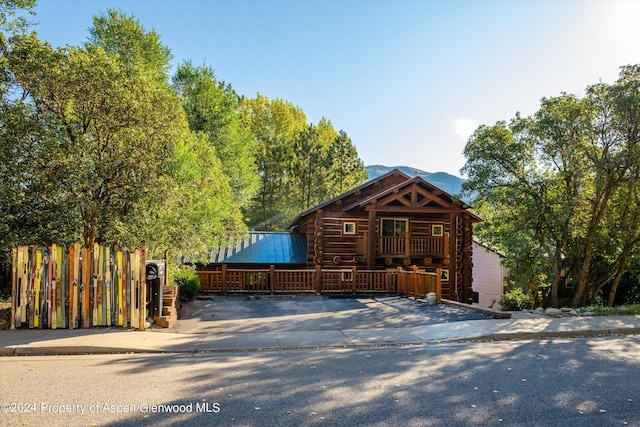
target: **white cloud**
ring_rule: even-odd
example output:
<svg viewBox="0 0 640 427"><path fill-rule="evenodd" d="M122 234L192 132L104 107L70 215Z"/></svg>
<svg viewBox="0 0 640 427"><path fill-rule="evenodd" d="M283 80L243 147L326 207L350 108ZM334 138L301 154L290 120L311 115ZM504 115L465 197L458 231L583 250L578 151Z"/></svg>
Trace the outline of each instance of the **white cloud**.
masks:
<svg viewBox="0 0 640 427"><path fill-rule="evenodd" d="M471 136L478 126L478 124L475 120L465 117L461 117L453 120L450 124L450 126L454 134L461 140L465 142L468 140L469 136Z"/></svg>

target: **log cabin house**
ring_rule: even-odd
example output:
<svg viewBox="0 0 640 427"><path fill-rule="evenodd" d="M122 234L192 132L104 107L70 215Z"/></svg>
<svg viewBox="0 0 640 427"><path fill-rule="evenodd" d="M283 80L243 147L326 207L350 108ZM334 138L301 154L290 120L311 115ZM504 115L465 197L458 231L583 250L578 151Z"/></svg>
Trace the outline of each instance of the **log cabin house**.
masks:
<svg viewBox="0 0 640 427"><path fill-rule="evenodd" d="M213 292L264 290L279 292L274 278L274 269L325 271L340 270L384 273L388 271L408 270L439 273L442 298L469 303L473 302L472 276L473 224L482 220L469 211L470 206L448 194L420 177L411 177L396 169L302 213L290 223L290 233L275 233L253 232L245 239L225 248L218 248L210 254L208 265L199 266L199 275L206 283L205 288ZM229 267L239 269L253 269L256 273L249 279L241 279L226 272ZM299 290L308 291L314 287L303 289L304 285L296 285ZM247 282L257 283L251 290L247 286ZM317 290L327 290L319 284Z"/></svg>
<svg viewBox="0 0 640 427"><path fill-rule="evenodd" d="M290 225L291 230L305 235L307 242L307 265L320 265L327 268L354 266L369 270L407 268L413 265L424 271L441 271L443 298L469 303L473 301L472 276L473 225L482 220L469 211L470 206L455 198L418 176L412 178L396 169L300 214Z"/></svg>

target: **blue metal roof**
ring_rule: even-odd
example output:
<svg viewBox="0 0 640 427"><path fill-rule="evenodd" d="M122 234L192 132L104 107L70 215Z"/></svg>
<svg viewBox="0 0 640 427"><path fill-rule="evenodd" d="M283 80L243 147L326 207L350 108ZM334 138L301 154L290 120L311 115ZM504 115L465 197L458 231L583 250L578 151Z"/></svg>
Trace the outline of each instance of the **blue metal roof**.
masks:
<svg viewBox="0 0 640 427"><path fill-rule="evenodd" d="M212 251L209 256L209 262L215 264L262 264L266 265L277 264L306 264L306 238L304 234L299 233L277 232L250 232L246 238L238 240L235 244L231 243L228 247L222 247Z"/></svg>

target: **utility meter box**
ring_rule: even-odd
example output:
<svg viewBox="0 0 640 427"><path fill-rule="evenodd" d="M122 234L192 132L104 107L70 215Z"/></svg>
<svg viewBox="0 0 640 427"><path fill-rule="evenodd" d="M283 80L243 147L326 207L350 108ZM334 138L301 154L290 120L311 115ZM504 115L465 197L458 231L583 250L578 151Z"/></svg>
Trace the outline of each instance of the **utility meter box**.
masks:
<svg viewBox="0 0 640 427"><path fill-rule="evenodd" d="M148 260L146 263L147 302L147 310L148 316L152 319L161 315L162 314L163 300L163 287L166 286L166 261L162 260Z"/></svg>

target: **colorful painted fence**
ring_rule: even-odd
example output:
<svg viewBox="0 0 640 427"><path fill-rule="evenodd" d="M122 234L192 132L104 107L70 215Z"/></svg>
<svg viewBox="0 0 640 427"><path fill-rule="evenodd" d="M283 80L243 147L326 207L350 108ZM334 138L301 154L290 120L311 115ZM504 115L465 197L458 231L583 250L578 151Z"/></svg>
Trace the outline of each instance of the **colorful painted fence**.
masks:
<svg viewBox="0 0 640 427"><path fill-rule="evenodd" d="M124 246L115 245L111 246L95 244L92 248L82 248L78 243L68 248L54 244L48 247L24 246L13 248L12 265L12 307L11 328L86 328L102 326L127 327L145 329L146 311L145 249L131 251Z"/></svg>

